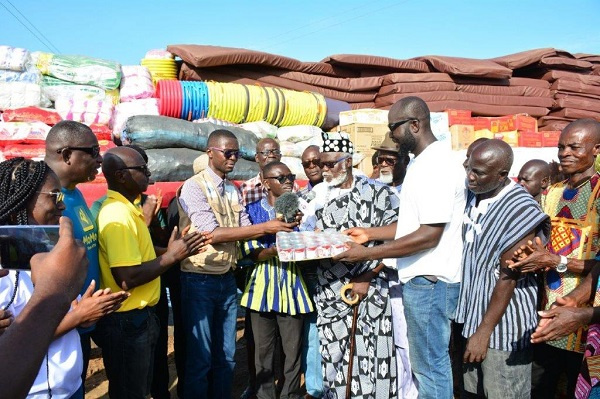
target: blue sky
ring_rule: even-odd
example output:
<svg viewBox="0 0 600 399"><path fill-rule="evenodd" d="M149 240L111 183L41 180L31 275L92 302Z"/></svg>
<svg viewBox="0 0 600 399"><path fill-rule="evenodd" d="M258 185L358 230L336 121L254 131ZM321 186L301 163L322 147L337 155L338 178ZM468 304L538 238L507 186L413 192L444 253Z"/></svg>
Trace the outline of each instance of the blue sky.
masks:
<svg viewBox="0 0 600 399"><path fill-rule="evenodd" d="M540 47L554 47L574 53L580 52L600 54L600 0L544 1L540 0L470 1L399 0L341 1L240 1L170 1L104 0L100 1L64 0L45 2L26 0L0 0L0 43L34 50L51 51L11 15L8 10L17 16L35 33L48 39L62 54L79 54L114 60L124 64L137 64L149 49L164 48L169 44L205 44L254 49L296 58L302 61L317 61L331 54L349 53L378 55L404 59L422 55L441 55L478 58L489 58ZM42 34L33 29L22 16L26 17Z"/></svg>

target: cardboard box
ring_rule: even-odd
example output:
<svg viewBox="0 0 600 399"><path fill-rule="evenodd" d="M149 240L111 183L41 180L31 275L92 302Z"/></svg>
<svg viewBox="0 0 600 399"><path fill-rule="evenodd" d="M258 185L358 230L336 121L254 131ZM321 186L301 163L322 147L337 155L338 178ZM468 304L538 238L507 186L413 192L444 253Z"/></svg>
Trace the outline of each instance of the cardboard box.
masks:
<svg viewBox="0 0 600 399"><path fill-rule="evenodd" d="M545 147L557 147L561 131L543 131L542 133L541 131L542 137L542 146Z"/></svg>
<svg viewBox="0 0 600 399"><path fill-rule="evenodd" d="M491 126L490 130L495 133L499 133L513 131L520 131L537 132L537 119L536 119L525 114L517 114L513 115L509 115L501 117L494 118L490 118L490 122Z"/></svg>
<svg viewBox="0 0 600 399"><path fill-rule="evenodd" d="M388 124L388 110L370 109L359 109L357 110L343 111L339 113L339 125L342 126L348 125L356 123L369 124Z"/></svg>
<svg viewBox="0 0 600 399"><path fill-rule="evenodd" d="M454 125L450 127L452 146L452 150L459 150L466 149L474 140L474 127L471 125Z"/></svg>
<svg viewBox="0 0 600 399"><path fill-rule="evenodd" d="M474 127L476 131L486 129L491 131L491 118L485 117L474 117L472 118L471 119L471 123Z"/></svg>
<svg viewBox="0 0 600 399"><path fill-rule="evenodd" d="M444 111L448 114L448 122L449 122L448 126L455 125L455 124L470 125L471 114L471 110L463 110L449 109Z"/></svg>
<svg viewBox="0 0 600 399"><path fill-rule="evenodd" d="M542 132L532 132L526 131L524 132L519 132L518 145L520 147L524 147L537 148L542 147Z"/></svg>
<svg viewBox="0 0 600 399"><path fill-rule="evenodd" d="M509 144L512 147L518 147L519 145L519 132L515 130L515 131L496 133L494 133L494 138L497 139L502 140Z"/></svg>
<svg viewBox="0 0 600 399"><path fill-rule="evenodd" d="M482 138L493 139L495 134L488 129L479 129L481 130L476 130L474 133L474 140L476 140Z"/></svg>
<svg viewBox="0 0 600 399"><path fill-rule="evenodd" d="M364 124L357 123L339 127L339 130L343 131L349 134L354 146L354 151L363 154L366 158L359 163L359 167L368 177L372 172L372 168L371 157L375 151L371 147L379 146L389 131L387 124Z"/></svg>

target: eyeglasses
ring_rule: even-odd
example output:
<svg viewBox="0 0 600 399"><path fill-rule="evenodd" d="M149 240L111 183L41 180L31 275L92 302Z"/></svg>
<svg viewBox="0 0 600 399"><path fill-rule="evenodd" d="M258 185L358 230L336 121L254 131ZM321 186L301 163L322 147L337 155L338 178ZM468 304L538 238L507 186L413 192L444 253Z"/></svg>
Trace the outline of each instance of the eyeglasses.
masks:
<svg viewBox="0 0 600 399"><path fill-rule="evenodd" d="M61 192L50 192L38 191L37 193L48 195L53 197L53 200L55 204L56 205L64 199L64 194Z"/></svg>
<svg viewBox="0 0 600 399"><path fill-rule="evenodd" d="M96 145L89 147L79 147L69 146L61 148L56 151L57 153L61 153L66 149L73 150L77 150L85 152L92 156L92 158L97 158L100 154L100 146Z"/></svg>
<svg viewBox="0 0 600 399"><path fill-rule="evenodd" d="M138 170L144 173L144 174L148 174L149 173L149 169L147 165L138 165L136 166L131 166L119 168L118 170Z"/></svg>
<svg viewBox="0 0 600 399"><path fill-rule="evenodd" d="M270 154L278 156L281 155L281 151L277 149L269 149L271 150L257 151L258 154L265 156L271 155Z"/></svg>
<svg viewBox="0 0 600 399"><path fill-rule="evenodd" d="M214 147L208 147L212 150L215 150L223 153L226 159L228 159L232 157L239 158L239 155L240 151L238 150L229 149L225 149Z"/></svg>
<svg viewBox="0 0 600 399"><path fill-rule="evenodd" d="M305 168L310 168L312 164L313 165L317 167L319 167L320 162L318 158L314 158L316 159L312 159L302 162L302 166Z"/></svg>
<svg viewBox="0 0 600 399"><path fill-rule="evenodd" d="M337 164L345 160L350 158L350 156L345 156L347 157L343 157L335 161L325 162L320 160L318 166L322 168L325 167L326 167L329 169L331 169L335 167L336 165Z"/></svg>
<svg viewBox="0 0 600 399"><path fill-rule="evenodd" d="M404 119L396 122L390 123L388 125L389 131L392 132L397 128L402 125L410 121L419 120L415 118L410 118L408 119Z"/></svg>
<svg viewBox="0 0 600 399"><path fill-rule="evenodd" d="M289 175L284 175L269 177L263 177L266 179L273 179L277 180L280 184L283 184L286 180L291 182L292 184L295 180L297 175L293 174L287 174Z"/></svg>
<svg viewBox="0 0 600 399"><path fill-rule="evenodd" d="M386 164L393 167L394 166L397 164L398 160L397 158L391 157L382 157L380 156L376 158L376 163L380 165Z"/></svg>

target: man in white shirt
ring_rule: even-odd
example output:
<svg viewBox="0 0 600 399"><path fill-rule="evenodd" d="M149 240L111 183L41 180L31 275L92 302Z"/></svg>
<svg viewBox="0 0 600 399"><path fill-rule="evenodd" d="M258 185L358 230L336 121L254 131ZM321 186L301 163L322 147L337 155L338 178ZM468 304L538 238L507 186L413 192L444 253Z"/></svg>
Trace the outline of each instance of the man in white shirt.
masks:
<svg viewBox="0 0 600 399"><path fill-rule="evenodd" d="M454 162L449 149L436 140L430 126L430 114L426 103L418 97L407 97L393 104L388 117L391 138L400 146L400 153L411 152L415 157L407 171L400 196L399 223L383 227L367 229L353 228L346 232L358 242L392 240L382 245L373 247L356 246L333 259L354 263L361 260L397 257L398 277L403 285L403 297L407 323L411 365L419 386L419 398L453 398L452 374L448 349L450 334L450 322L455 313L460 284L462 245L461 232L466 193L464 168Z"/></svg>

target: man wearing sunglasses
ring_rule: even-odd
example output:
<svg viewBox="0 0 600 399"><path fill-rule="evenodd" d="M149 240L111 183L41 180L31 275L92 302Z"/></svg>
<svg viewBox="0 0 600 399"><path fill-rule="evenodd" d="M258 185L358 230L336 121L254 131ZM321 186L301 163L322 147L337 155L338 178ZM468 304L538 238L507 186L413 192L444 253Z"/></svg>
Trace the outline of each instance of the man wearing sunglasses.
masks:
<svg viewBox="0 0 600 399"><path fill-rule="evenodd" d="M323 388L325 397L345 397L346 387L350 384L354 397L373 397L378 396L395 397L397 392L397 368L393 360L394 345L392 333L391 307L388 297L389 273L377 260L343 263L328 259L322 259L317 269L319 289L314 300L319 313L318 326L321 339L320 349L324 374ZM333 133L323 133L323 145L321 149L320 162L324 182L314 188L316 195L307 208L310 217L302 227L311 229L311 220L315 220L315 228L320 231L331 229L341 232L353 226L372 227L392 224L397 220L398 198L391 188L380 183L352 173L353 144L345 132ZM343 286L348 283L353 283L352 296L357 295L362 299L357 310L356 334L351 338L347 335L353 322L353 309L343 301L340 293ZM351 342L355 342L355 351L352 360L354 366L352 375L347 375Z"/></svg>
<svg viewBox="0 0 600 399"><path fill-rule="evenodd" d="M383 183L396 188L399 193L406 174L406 169L410 159L407 152L400 154L398 145L394 142L389 134L388 134L380 145L371 149L377 150L376 164L378 165L379 175L377 179Z"/></svg>
<svg viewBox="0 0 600 399"><path fill-rule="evenodd" d="M278 142L271 138L265 138L258 141L256 148L255 160L259 167L260 171L258 175L244 182L240 187L244 204L249 204L257 201L267 195L261 176L262 170L268 163L281 160L281 155L280 146ZM295 192L299 190L299 187L295 181L293 191Z"/></svg>
<svg viewBox="0 0 600 399"><path fill-rule="evenodd" d="M431 129L429 108L421 98L411 96L400 100L393 105L388 115L391 138L399 145L400 152L412 152L415 157L407 171L400 197L400 204L398 220L402 221L382 228L364 229L349 229L348 233L358 242L389 241L379 246L365 248L361 246L354 247L333 259L348 262L362 261L368 259L397 258L398 277L403 286L403 296L412 369L418 382L419 398L453 398L453 384L450 358L448 353L451 321L454 317L459 291L461 275L462 244L461 231L466 199L465 172L463 166L454 162L450 149L436 139Z"/></svg>
<svg viewBox="0 0 600 399"><path fill-rule="evenodd" d="M62 199L66 208L62 213L71 219L73 224L73 232L76 239L80 240L85 244L88 261L88 273L81 294L83 295L93 279L96 283L96 287L100 287L100 273L98 255L98 232L96 224L82 194L76 186L81 183L89 182L94 180L102 163L99 144L92 130L87 126L81 123L73 121L60 121L49 132L45 142L46 148L45 161L59 178L62 188ZM91 347L90 333L94 330L94 326L86 328L77 328L80 335L83 357L83 367L82 378L84 384L87 371Z"/></svg>
<svg viewBox="0 0 600 399"><path fill-rule="evenodd" d="M227 174L232 171L239 157L239 143L234 134L225 129L212 132L208 139L208 167L185 182L177 194L179 206L180 229L191 225L191 231L205 231L213 233L212 242L204 253L186 259L181 263L182 277L182 308L186 333L186 378L184 392L186 398L231 398L236 338L237 298L237 287L233 273L238 259L238 242L284 231L292 231L296 224L272 220L263 223L252 225L244 208L241 194L234 184L227 179Z"/></svg>

